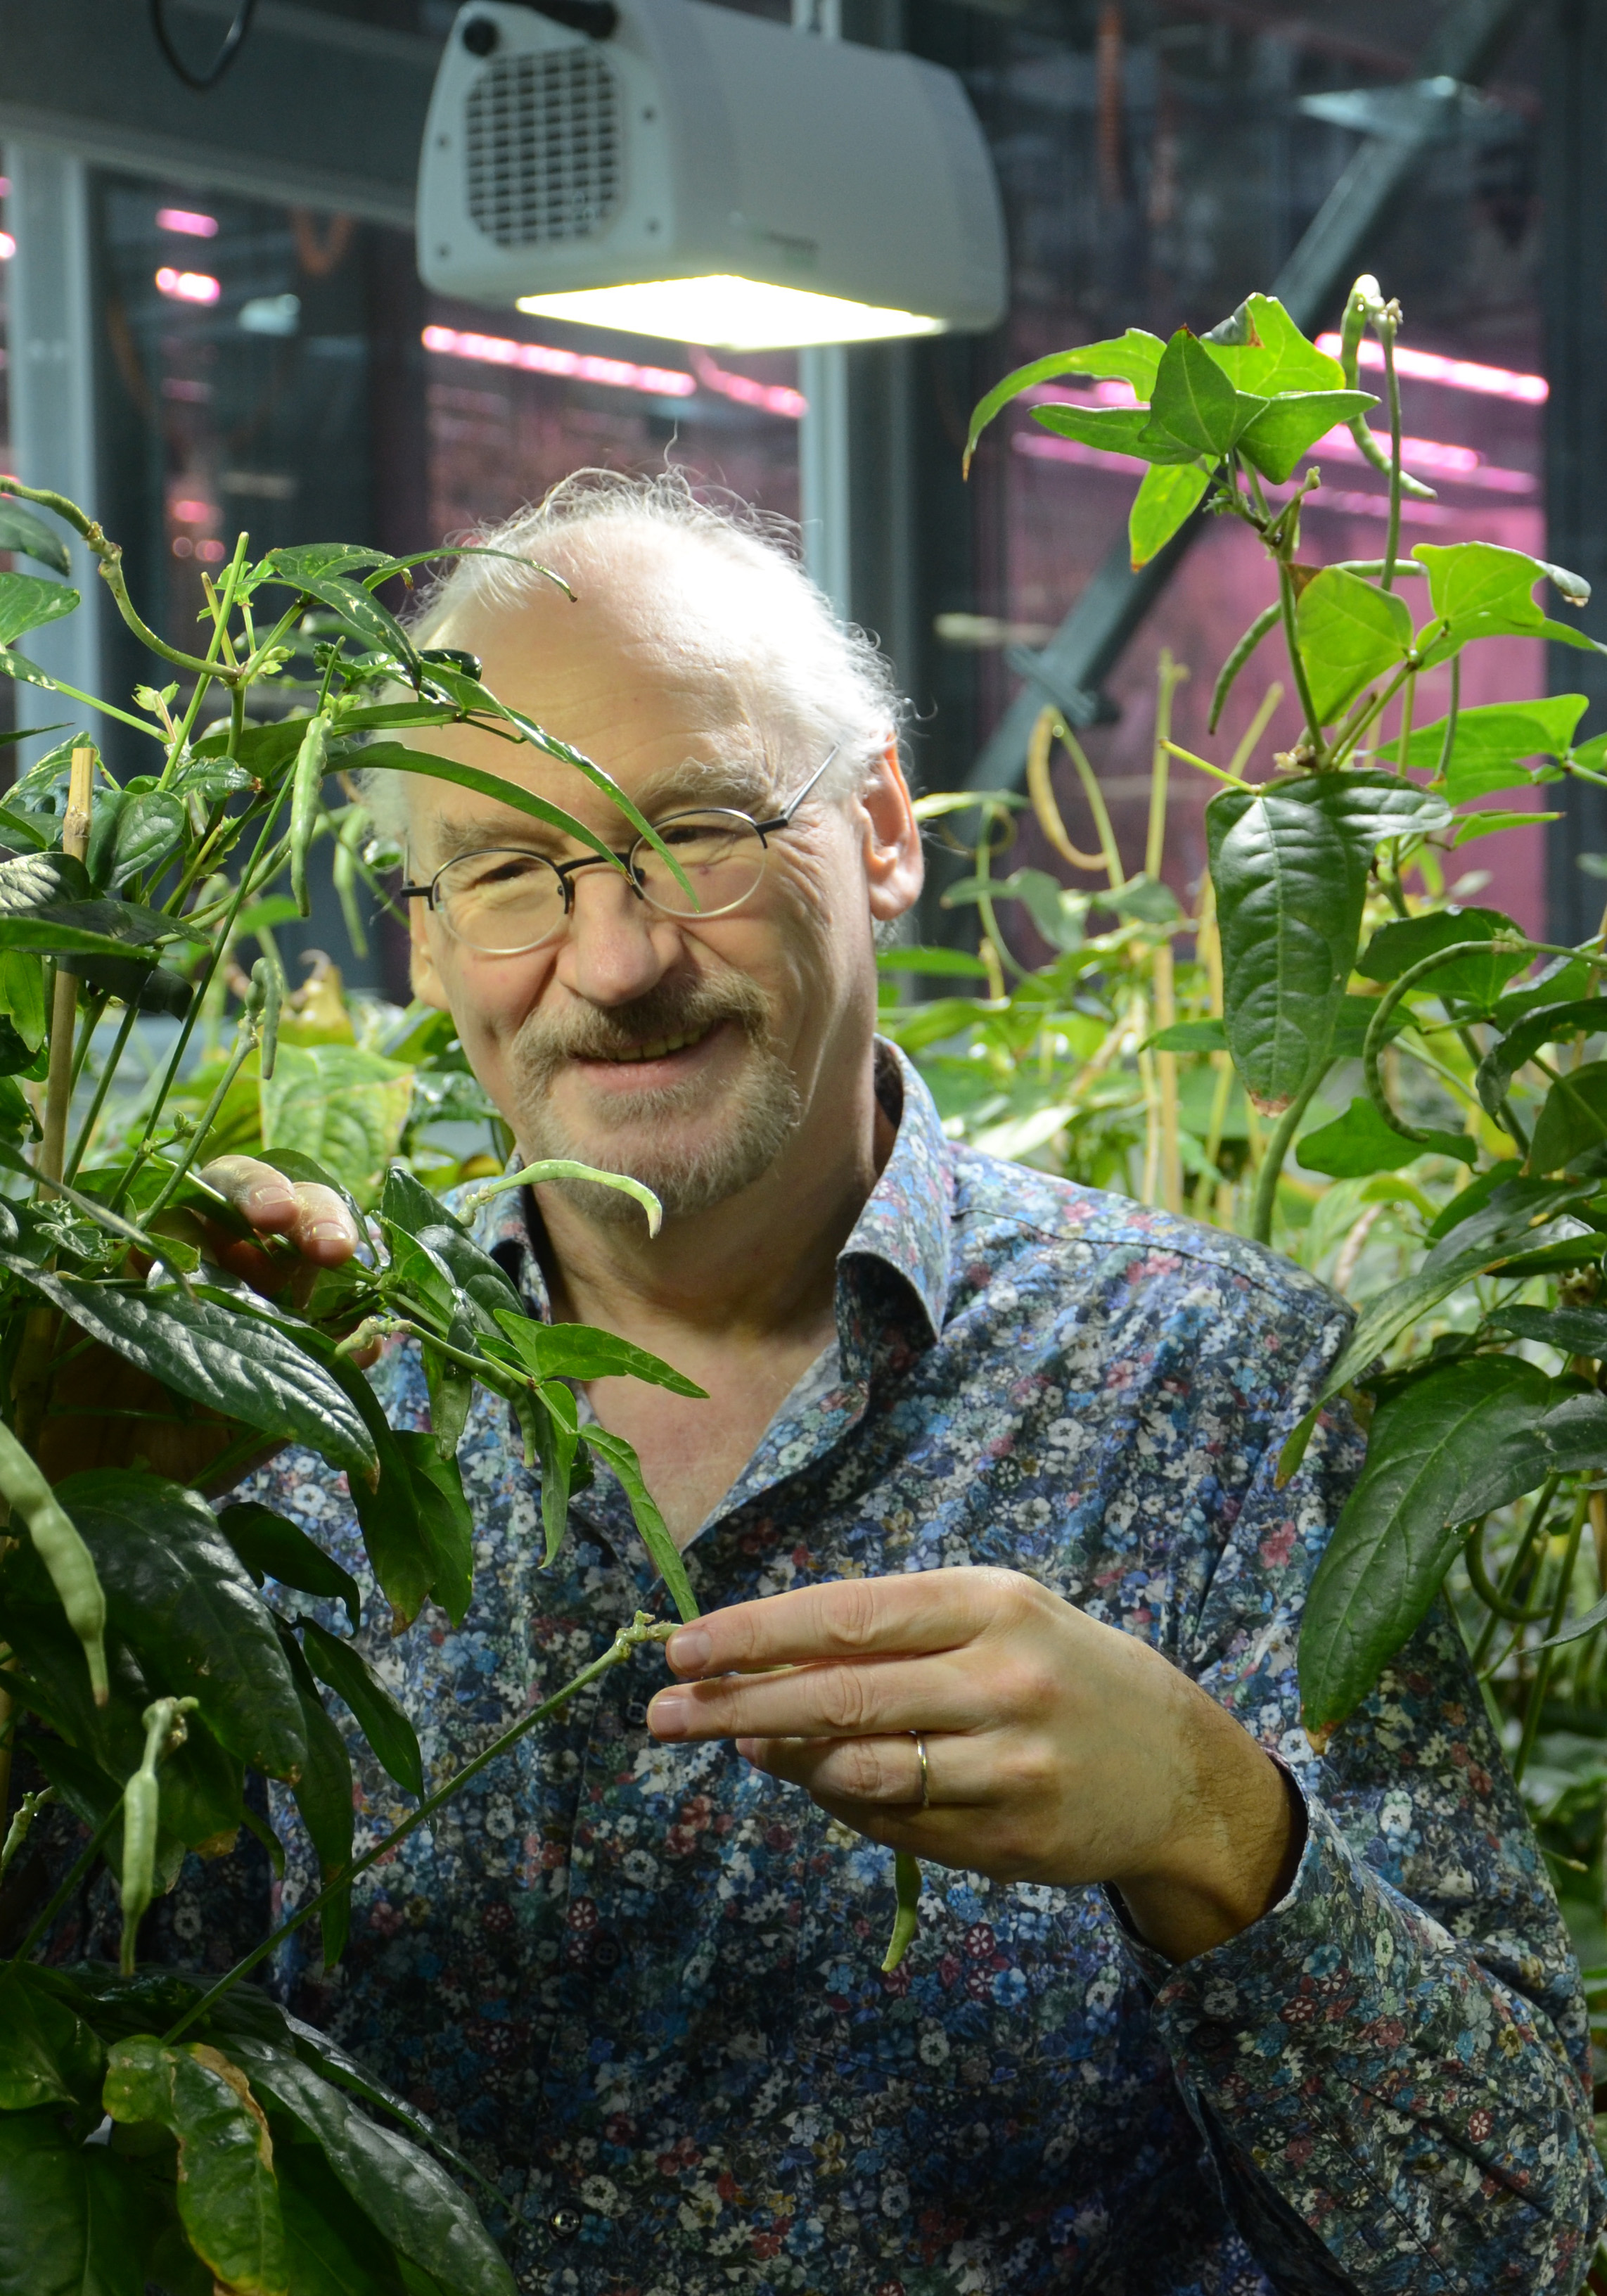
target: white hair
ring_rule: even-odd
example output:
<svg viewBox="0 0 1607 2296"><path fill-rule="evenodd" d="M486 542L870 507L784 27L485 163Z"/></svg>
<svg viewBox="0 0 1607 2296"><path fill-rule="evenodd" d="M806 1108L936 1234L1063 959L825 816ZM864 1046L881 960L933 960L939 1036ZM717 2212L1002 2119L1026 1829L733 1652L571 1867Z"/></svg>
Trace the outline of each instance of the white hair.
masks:
<svg viewBox="0 0 1607 2296"><path fill-rule="evenodd" d="M767 761L816 762L835 746L837 755L821 793L847 794L861 789L873 763L898 737L904 710L890 666L866 632L841 621L799 562L797 525L726 494L699 493L679 468L644 477L600 469L577 471L507 521L463 537L477 545L512 556L457 558L426 594L412 619L411 635L420 648L440 643L467 617L514 611L547 586L539 569L550 567L578 592L624 570L639 579L632 546L652 536L674 538L690 555L706 553L711 575L736 584L743 610L732 617L728 652L722 627L709 673L730 691L738 712L756 730ZM406 829L406 777L379 770L360 775L364 796L380 828L400 838Z"/></svg>

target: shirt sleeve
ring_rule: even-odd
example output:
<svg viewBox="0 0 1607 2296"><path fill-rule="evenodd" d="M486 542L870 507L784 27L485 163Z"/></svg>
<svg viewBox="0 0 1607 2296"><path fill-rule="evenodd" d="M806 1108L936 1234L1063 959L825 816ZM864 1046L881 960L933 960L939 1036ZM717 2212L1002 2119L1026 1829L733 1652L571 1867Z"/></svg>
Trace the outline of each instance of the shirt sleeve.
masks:
<svg viewBox="0 0 1607 2296"><path fill-rule="evenodd" d="M1451 1616L1439 1605L1317 1760L1300 1728L1295 1652L1306 1588L1356 1472L1362 1446L1346 1413L1325 1416L1299 1474L1278 1491L1273 1470L1283 1437L1308 1407L1333 1344L1329 1332L1293 1382L1176 1657L1291 1769L1308 1803L1307 1844L1289 1893L1259 1921L1225 1944L1177 1967L1136 1943L1131 1948L1155 1990L1155 2019L1240 2228L1281 2289L1299 2296L1574 2292L1583 2278L1603 2213L1603 2179L1593 2137L1588 2025L1574 1955L1535 1841Z"/></svg>

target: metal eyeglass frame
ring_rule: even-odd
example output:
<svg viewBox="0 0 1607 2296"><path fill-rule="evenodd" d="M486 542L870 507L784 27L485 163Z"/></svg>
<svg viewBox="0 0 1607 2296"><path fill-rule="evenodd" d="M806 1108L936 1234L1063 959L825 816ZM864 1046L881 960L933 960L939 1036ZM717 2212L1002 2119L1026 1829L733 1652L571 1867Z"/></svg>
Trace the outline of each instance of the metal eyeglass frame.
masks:
<svg viewBox="0 0 1607 2296"><path fill-rule="evenodd" d="M834 744L822 763L777 815L758 822L734 808L686 808L653 825L661 832L693 814L709 811L726 813L749 824L767 850L769 838L790 827L796 814L840 751L840 744ZM586 868L609 865L609 860L600 854L583 854L560 864L522 847L485 849L487 853L508 851L542 861L559 881L563 902L562 920L547 933L520 949L476 952L484 955L527 955L555 936L574 913L574 876ZM398 888L398 899L423 899L431 913L440 914L448 932L453 930L436 896L440 879L463 855L448 861L426 882L406 882ZM628 849L613 850L609 858L621 865L627 881L638 900L649 900L636 875L635 857L641 849L654 849L639 835ZM699 914L729 915L743 906L754 889L725 909L708 912L659 912L685 922L695 922Z"/></svg>

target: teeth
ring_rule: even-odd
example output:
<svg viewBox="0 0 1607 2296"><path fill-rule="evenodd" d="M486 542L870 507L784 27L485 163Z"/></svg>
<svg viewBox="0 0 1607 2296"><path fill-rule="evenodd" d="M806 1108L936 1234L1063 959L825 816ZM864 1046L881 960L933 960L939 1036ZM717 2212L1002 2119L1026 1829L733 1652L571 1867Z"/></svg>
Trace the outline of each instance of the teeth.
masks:
<svg viewBox="0 0 1607 2296"><path fill-rule="evenodd" d="M628 1052L611 1056L619 1063L637 1063L662 1057L701 1042L707 1030L702 1030L656 1040Z"/></svg>

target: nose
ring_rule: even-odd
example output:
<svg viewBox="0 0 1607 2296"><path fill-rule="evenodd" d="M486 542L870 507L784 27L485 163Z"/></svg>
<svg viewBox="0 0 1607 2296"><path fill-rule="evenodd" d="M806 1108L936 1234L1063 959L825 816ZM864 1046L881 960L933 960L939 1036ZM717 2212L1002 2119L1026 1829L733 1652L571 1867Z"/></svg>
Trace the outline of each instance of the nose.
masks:
<svg viewBox="0 0 1607 2296"><path fill-rule="evenodd" d="M602 864L576 872L570 880L573 901L565 932L559 943L554 970L561 983L573 994L602 1007L627 1003L656 987L681 955L680 933L672 922L650 907L619 872Z"/></svg>

